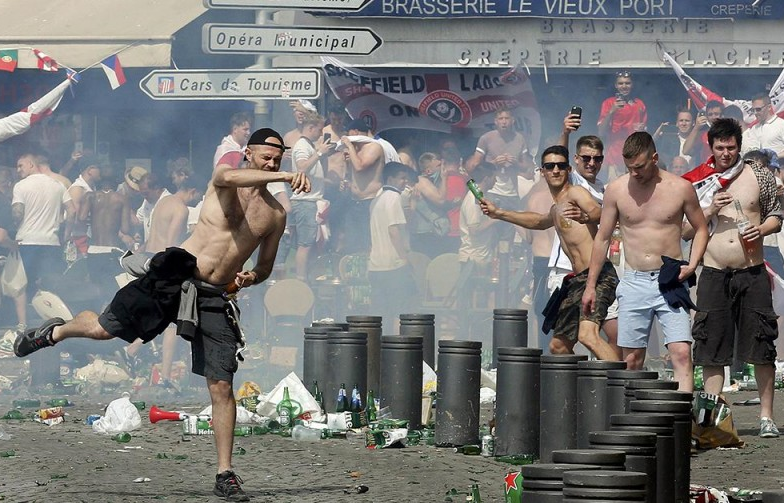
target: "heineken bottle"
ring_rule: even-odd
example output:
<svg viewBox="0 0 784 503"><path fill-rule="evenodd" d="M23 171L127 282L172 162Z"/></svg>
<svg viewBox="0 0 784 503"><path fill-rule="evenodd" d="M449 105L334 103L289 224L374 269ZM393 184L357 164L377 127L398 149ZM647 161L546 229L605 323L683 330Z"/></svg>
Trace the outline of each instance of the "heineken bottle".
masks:
<svg viewBox="0 0 784 503"><path fill-rule="evenodd" d="M474 483L473 485L472 483L470 494L466 501L470 501L474 503L481 503L481 496L480 496L478 484Z"/></svg>
<svg viewBox="0 0 784 503"><path fill-rule="evenodd" d="M336 412L339 413L345 412L349 410L349 404L344 383L341 383L340 388L338 394L336 406Z"/></svg>
<svg viewBox="0 0 784 503"><path fill-rule="evenodd" d="M325 413L325 410L323 394L319 388L316 380L314 380L314 397L319 406L321 414Z"/></svg>
<svg viewBox="0 0 784 503"><path fill-rule="evenodd" d="M375 402L374 394L372 390L368 390L367 396L366 407L366 416L369 423L377 420L377 410Z"/></svg>
<svg viewBox="0 0 784 503"><path fill-rule="evenodd" d="M481 451L481 447L478 445L465 445L459 446L454 448L454 452L459 453L466 455L479 455Z"/></svg>
<svg viewBox="0 0 784 503"><path fill-rule="evenodd" d="M360 412L362 409L362 405L360 392L358 388L358 384L355 384L352 390L352 395L350 405L350 412Z"/></svg>
<svg viewBox="0 0 784 503"><path fill-rule="evenodd" d="M277 412L279 417L279 421L282 428L289 428L292 426L293 418L293 405L291 401L288 387L284 387L283 398L277 405Z"/></svg>

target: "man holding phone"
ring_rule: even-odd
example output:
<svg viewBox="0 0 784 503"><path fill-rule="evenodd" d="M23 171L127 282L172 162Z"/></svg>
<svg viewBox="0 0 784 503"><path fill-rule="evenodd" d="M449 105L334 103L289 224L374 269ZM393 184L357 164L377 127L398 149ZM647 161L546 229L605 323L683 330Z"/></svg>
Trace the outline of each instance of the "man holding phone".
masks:
<svg viewBox="0 0 784 503"><path fill-rule="evenodd" d="M647 110L643 101L633 95L633 82L631 73L627 71L620 71L616 73L614 86L616 91L615 95L604 100L601 106L600 116L597 124L599 133L607 142L606 162L610 169L622 172L625 168L622 153L623 144L627 137L636 131L645 130L647 123ZM618 176L618 172L610 175L611 179Z"/></svg>
<svg viewBox="0 0 784 503"><path fill-rule="evenodd" d="M326 137L320 141L325 121L323 117L317 114L307 114L302 125L302 136L294 145L292 155L293 171L305 174L311 181L311 189L309 193L301 192L290 197L292 207L291 218L291 227L295 234L296 243L295 268L297 278L305 281L307 277L307 269L310 249L316 242L318 230L317 219L319 201L324 200L324 184L326 171L322 163L322 158L334 152L335 144Z"/></svg>

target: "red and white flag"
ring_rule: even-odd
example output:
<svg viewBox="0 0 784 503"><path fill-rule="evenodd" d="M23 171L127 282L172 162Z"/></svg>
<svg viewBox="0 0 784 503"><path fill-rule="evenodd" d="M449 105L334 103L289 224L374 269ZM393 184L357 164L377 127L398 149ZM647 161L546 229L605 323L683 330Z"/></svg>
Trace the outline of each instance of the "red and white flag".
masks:
<svg viewBox="0 0 784 503"><path fill-rule="evenodd" d="M59 70L59 66L57 62L51 57L40 51L36 49L32 49L37 59L37 63L38 69L45 71L51 72L55 72Z"/></svg>
<svg viewBox="0 0 784 503"><path fill-rule="evenodd" d="M671 67L678 77L688 94L697 109L704 111L706 104L710 101L717 101L726 106L734 105L741 109L744 115L744 121L749 124L757 120L753 114L750 100L732 100L721 96L704 86L700 84L688 75L669 53L663 52L663 60Z"/></svg>
<svg viewBox="0 0 784 503"><path fill-rule="evenodd" d="M321 57L328 86L341 101L352 118L364 120L376 132L400 127L445 132L469 129L483 132L492 124L495 111L500 108L508 109L513 113L529 145L538 145L541 132L541 122L532 85L526 73L519 68L484 68L370 69L353 66L330 57Z"/></svg>
<svg viewBox="0 0 784 503"><path fill-rule="evenodd" d="M57 108L65 92L71 84L72 79L67 79L42 97L19 112L15 113L4 118L0 119L0 142L14 136L19 135L29 130L32 124L49 115Z"/></svg>

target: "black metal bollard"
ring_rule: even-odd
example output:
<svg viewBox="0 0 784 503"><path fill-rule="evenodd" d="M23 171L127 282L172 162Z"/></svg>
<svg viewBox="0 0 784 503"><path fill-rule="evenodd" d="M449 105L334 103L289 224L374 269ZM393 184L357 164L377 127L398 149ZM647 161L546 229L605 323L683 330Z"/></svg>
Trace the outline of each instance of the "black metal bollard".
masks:
<svg viewBox="0 0 784 503"><path fill-rule="evenodd" d="M498 364L496 348L507 347L526 347L528 343L528 311L520 309L504 309L493 309L493 330L492 334L493 352L493 356L492 367L497 368Z"/></svg>
<svg viewBox="0 0 784 503"><path fill-rule="evenodd" d="M417 430L421 428L422 404L422 337L416 336L381 336L381 380L379 393L382 406L389 406L394 418L409 420L408 428Z"/></svg>
<svg viewBox="0 0 784 503"><path fill-rule="evenodd" d="M538 458L540 445L540 368L541 349L518 347L496 349L498 362L497 377L495 455L507 455L531 454Z"/></svg>
<svg viewBox="0 0 784 503"><path fill-rule="evenodd" d="M329 322L315 321L311 323L311 327L332 327L336 330L343 331L349 331L349 323Z"/></svg>
<svg viewBox="0 0 784 503"><path fill-rule="evenodd" d="M657 503L670 503L675 501L675 488L673 482L675 478L674 461L675 456L674 451L675 447L674 434L674 417L669 415L617 414L611 416L611 430L626 431L641 431L657 434L656 448L657 468Z"/></svg>
<svg viewBox="0 0 784 503"><path fill-rule="evenodd" d="M382 332L382 316L351 315L346 317L349 327L349 332L363 332L367 334L367 387L361 391L366 393L368 389L378 392L379 386L380 360L380 344Z"/></svg>
<svg viewBox="0 0 784 503"><path fill-rule="evenodd" d="M552 452L553 463L564 464L587 464L600 466L604 470L618 470L623 471L625 467L626 454L622 451L612 450L588 449L568 449L566 450L558 450Z"/></svg>
<svg viewBox="0 0 784 503"><path fill-rule="evenodd" d="M578 376L577 380L578 398L577 421L578 448L590 448L590 443L588 437L591 431L605 431L609 426L609 421L606 412L607 386L607 370L621 370L626 368L626 362L620 362L596 360L594 361L582 361L578 363Z"/></svg>
<svg viewBox="0 0 784 503"><path fill-rule="evenodd" d="M784 503L784 490L773 490L769 491L764 491L762 495L762 503Z"/></svg>
<svg viewBox="0 0 784 503"><path fill-rule="evenodd" d="M422 347L423 351L423 360L433 369L435 369L435 314L420 314L400 314L400 335L417 336L421 336L423 341Z"/></svg>
<svg viewBox="0 0 784 503"><path fill-rule="evenodd" d="M635 400L630 403L631 413L648 415L657 414L673 415L674 419L674 431L675 449L674 464L675 475L674 482L676 503L689 503L690 467L691 443L692 402L688 401ZM684 399L688 396L682 392L678 394Z"/></svg>
<svg viewBox="0 0 784 503"><path fill-rule="evenodd" d="M471 341L439 340L436 417L435 422L435 446L479 445L479 392L481 381L481 342Z"/></svg>
<svg viewBox="0 0 784 503"><path fill-rule="evenodd" d="M645 503L656 503L657 499L656 468L656 434L647 432L627 431L596 431L590 433L589 437L592 448L596 448L604 450L619 450L625 452L626 456L625 467L627 472L640 472L647 475L647 487L645 487Z"/></svg>
<svg viewBox="0 0 784 503"><path fill-rule="evenodd" d="M654 380L658 379L658 372L654 371L636 370L609 370L607 373L607 403L606 408L608 417L614 414L622 414L626 412L625 401L625 387L627 382L631 380Z"/></svg>
<svg viewBox="0 0 784 503"><path fill-rule="evenodd" d="M610 471L598 470L584 471L576 470L564 472L563 481L564 503L603 503L610 500L614 503L641 502L646 500L646 473L625 471Z"/></svg>
<svg viewBox="0 0 784 503"><path fill-rule="evenodd" d="M552 462L552 452L561 449L573 449L577 447L577 409L578 405L577 388L578 362L588 360L586 355L541 355L540 388L540 445L539 449L540 461L544 463Z"/></svg>
<svg viewBox="0 0 784 503"><path fill-rule="evenodd" d="M329 388L324 389L325 399L325 407L328 412L335 412L336 406L336 400L340 384L345 384L349 392L356 383L360 393L367 393L367 334L363 332L347 332L337 331L327 333L328 356L330 365L328 381Z"/></svg>
<svg viewBox="0 0 784 503"><path fill-rule="evenodd" d="M679 384L674 381L650 380L629 380L625 386L625 413L629 413L630 411L629 405L631 401L635 400L635 393L637 389L643 389L677 390Z"/></svg>
<svg viewBox="0 0 784 503"><path fill-rule="evenodd" d="M526 503L561 503L563 500L563 477L565 472L579 470L595 470L602 469L600 465L578 464L546 464L533 464L522 466L520 470L522 477L522 487Z"/></svg>
<svg viewBox="0 0 784 503"><path fill-rule="evenodd" d="M314 380L318 382L321 390L325 390L332 385L328 384L330 363L328 351L327 336L328 332L340 331L340 327L334 326L320 325L322 326L304 327L303 354L303 368L301 373L303 382L309 390Z"/></svg>

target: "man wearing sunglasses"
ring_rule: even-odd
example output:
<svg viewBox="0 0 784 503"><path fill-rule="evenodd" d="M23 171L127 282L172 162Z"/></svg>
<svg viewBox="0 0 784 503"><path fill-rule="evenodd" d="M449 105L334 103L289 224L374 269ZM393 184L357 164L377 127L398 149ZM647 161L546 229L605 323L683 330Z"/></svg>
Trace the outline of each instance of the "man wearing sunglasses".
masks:
<svg viewBox="0 0 784 503"><path fill-rule="evenodd" d="M604 184L598 177L605 161L604 152L604 144L599 137L592 135L587 135L579 138L575 146L576 152L573 158L575 169L570 174L570 183L584 188L589 191L594 199L601 205L605 188ZM551 268L548 280L548 287L551 293L561 284L565 276L572 272L569 260L561 246L559 238L555 237L548 267ZM622 353L617 344L617 327L618 305L617 300L610 306L602 328L607 337L608 342L614 350L619 360ZM565 116L563 123L563 128L559 143L568 148L570 134L578 129L581 124L581 116L570 113Z"/></svg>
<svg viewBox="0 0 784 503"><path fill-rule="evenodd" d="M749 128L744 132L742 141L744 154L753 150L759 150L764 148L768 148L772 150L780 157L784 154L784 120L777 116L772 107L770 97L766 94L762 93L755 96L752 101L752 110L757 121L754 125Z"/></svg>
<svg viewBox="0 0 784 503"><path fill-rule="evenodd" d="M556 317L553 327L554 333L549 350L554 354L572 354L574 346L578 340L601 360L619 360L611 345L599 336L599 329L607 314L607 310L615 299L615 289L618 279L612 264L606 261L598 279L597 309L588 315L581 314L580 303L587 276L594 236L597 231L597 222L602 210L593 196L584 188L570 183L571 168L568 161L568 150L562 144L546 148L542 154L542 173L555 203L547 214L506 210L498 207L486 199L480 201L483 212L491 218L502 220L530 229L542 230L554 227L570 262L570 269L578 272L564 279L559 291L552 300L555 306L547 310L557 316L546 315L544 331L549 332L549 321Z"/></svg>
<svg viewBox="0 0 784 503"><path fill-rule="evenodd" d="M693 274L706 248L708 237L707 226L694 189L687 181L658 168L658 156L652 136L646 132L636 132L627 138L622 152L628 173L609 183L605 191L599 229L594 240L589 272L582 302L584 313L588 315L597 309L598 290L596 286L604 269L612 232L619 223L625 246L625 270L617 291L619 302L619 332L618 341L629 369L640 369L644 363L653 317L659 319L680 391L692 392L693 388L690 319L687 307L674 307L660 289L659 276L672 272L675 294L679 294L683 282ZM680 266L682 224L684 215L696 231L689 261ZM672 259L673 267L665 269L664 264Z"/></svg>

